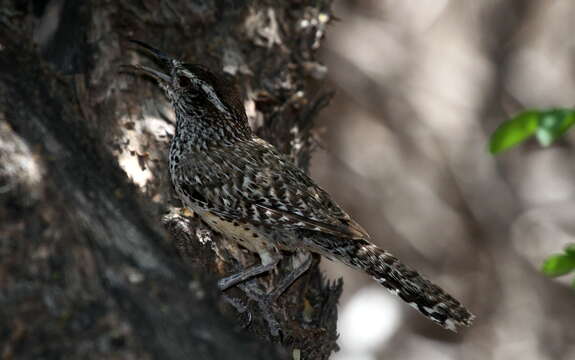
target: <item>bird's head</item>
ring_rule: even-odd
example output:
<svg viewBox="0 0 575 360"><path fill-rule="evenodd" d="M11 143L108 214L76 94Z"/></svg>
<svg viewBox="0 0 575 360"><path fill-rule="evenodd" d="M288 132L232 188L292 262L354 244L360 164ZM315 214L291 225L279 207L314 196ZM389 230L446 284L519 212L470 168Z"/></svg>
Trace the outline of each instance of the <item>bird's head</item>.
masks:
<svg viewBox="0 0 575 360"><path fill-rule="evenodd" d="M178 59L169 56L163 52L137 40L129 40L144 49L153 56L163 69L160 70L141 65L123 65L127 69L145 74L155 79L166 94L173 106L178 120L192 118L201 122L205 122L204 126L227 127L232 127L232 130L242 133L250 131L239 91L234 81L228 75L216 73L201 65L185 63Z"/></svg>

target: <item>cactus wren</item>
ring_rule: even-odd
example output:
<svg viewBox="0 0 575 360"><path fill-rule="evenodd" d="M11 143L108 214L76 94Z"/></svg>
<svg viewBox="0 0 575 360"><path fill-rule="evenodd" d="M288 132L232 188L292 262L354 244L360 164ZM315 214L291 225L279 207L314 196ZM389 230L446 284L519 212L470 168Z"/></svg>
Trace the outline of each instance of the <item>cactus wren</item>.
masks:
<svg viewBox="0 0 575 360"><path fill-rule="evenodd" d="M318 253L330 259L335 259L369 274L379 283L430 319L445 328L454 331L460 326L469 326L474 317L460 302L404 264L388 252L370 243L367 232L357 223L300 169L270 144L254 135L249 126L242 101L235 87L229 81L199 65L188 64L167 55L139 41L131 41L148 50L165 68L165 72L139 65L126 66L155 78L165 92L175 110L177 123L169 154L169 167L172 183L183 204L195 212L213 229L259 255L262 263L218 281L219 287L223 290L275 268L280 258L279 252L302 255L299 266L276 293L280 293L310 267L309 253Z"/></svg>

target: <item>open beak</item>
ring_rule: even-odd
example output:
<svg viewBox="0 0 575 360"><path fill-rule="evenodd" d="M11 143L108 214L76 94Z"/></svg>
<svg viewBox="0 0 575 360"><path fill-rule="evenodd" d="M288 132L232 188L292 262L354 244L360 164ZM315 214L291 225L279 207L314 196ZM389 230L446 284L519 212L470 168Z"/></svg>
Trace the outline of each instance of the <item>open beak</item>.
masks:
<svg viewBox="0 0 575 360"><path fill-rule="evenodd" d="M131 71L139 72L150 76L154 78L160 82L164 82L171 83L171 76L163 72L146 66L140 65L122 65L122 67ZM140 41L136 40L128 40L142 47L156 59L160 62L164 64L169 68L172 64L172 59L168 56L162 52Z"/></svg>

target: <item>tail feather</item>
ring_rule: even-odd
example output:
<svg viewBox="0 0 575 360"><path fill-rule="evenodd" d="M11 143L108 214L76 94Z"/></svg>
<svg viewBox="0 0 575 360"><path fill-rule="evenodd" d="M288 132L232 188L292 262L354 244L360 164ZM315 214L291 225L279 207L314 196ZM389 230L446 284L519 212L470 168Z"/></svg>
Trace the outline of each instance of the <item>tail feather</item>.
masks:
<svg viewBox="0 0 575 360"><path fill-rule="evenodd" d="M458 301L439 287L423 277L417 272L402 263L398 259L388 252L383 250L363 239L356 240L340 239L339 245L331 235L327 241L322 236L311 239L310 250L331 258L335 258L350 266L369 274L379 283L406 302L425 316L447 329L456 332L458 326L469 326L475 317Z"/></svg>

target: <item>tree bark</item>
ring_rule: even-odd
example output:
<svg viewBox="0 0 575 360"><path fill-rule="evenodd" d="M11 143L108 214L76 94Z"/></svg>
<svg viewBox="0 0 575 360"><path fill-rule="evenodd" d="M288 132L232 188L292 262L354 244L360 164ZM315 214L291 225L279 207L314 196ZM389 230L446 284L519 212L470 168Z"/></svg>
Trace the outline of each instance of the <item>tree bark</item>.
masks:
<svg viewBox="0 0 575 360"><path fill-rule="evenodd" d="M252 125L257 132L307 169L313 145L313 118L331 96L314 90L325 71L314 57L330 17L329 1L244 1L218 0L172 1L146 0L121 2L56 0L8 3L0 12L0 357L8 359L46 358L229 359L284 359L299 353L302 359L326 359L336 348L336 305L342 282L326 283L314 262L312 269L293 285L266 314L235 288L228 293L246 306L253 319L250 323L221 297L215 279L257 260L244 252L242 264L230 263L218 244L226 240L208 230L194 215L184 212L172 194L167 173L167 146L174 124L173 114L158 88L150 80L119 72L119 65L149 61L124 40L130 37L145 41L172 55L234 74L244 92ZM131 181L120 159L135 161L147 178L143 182ZM281 334L273 337L269 330L269 315L280 323ZM277 281L272 274L257 280L262 283ZM165 133L153 132L150 124L157 124Z"/></svg>

